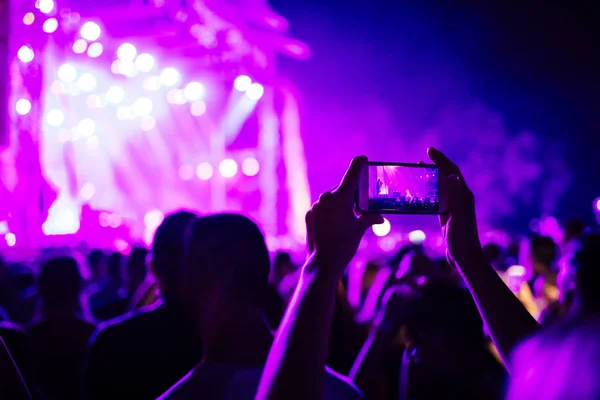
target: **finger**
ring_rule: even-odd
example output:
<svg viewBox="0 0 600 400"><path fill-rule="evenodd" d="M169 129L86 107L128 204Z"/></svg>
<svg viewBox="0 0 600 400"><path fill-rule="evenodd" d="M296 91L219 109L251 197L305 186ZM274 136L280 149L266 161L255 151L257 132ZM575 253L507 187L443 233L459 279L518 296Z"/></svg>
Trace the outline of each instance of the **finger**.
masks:
<svg viewBox="0 0 600 400"><path fill-rule="evenodd" d="M361 214L358 218L359 224L361 228L365 233L367 229L368 229L374 225L378 225L384 223L384 217L379 214Z"/></svg>
<svg viewBox="0 0 600 400"><path fill-rule="evenodd" d="M313 252L315 248L314 238L314 234L313 217L312 210L309 210L305 216L307 245L309 253Z"/></svg>
<svg viewBox="0 0 600 400"><path fill-rule="evenodd" d="M468 189L465 184L462 178L456 174L448 176L448 203L451 214L454 214L461 209L468 205L468 201L467 197L468 193Z"/></svg>
<svg viewBox="0 0 600 400"><path fill-rule="evenodd" d="M427 151L430 158L439 168L446 176L454 175L458 175L461 179L463 178L460 170L445 154L438 150L433 147L429 147Z"/></svg>
<svg viewBox="0 0 600 400"><path fill-rule="evenodd" d="M363 168L368 161L367 157L363 156L359 156L354 158L339 185L337 192L342 193L349 196L354 194L355 190L357 190L359 185L360 176Z"/></svg>

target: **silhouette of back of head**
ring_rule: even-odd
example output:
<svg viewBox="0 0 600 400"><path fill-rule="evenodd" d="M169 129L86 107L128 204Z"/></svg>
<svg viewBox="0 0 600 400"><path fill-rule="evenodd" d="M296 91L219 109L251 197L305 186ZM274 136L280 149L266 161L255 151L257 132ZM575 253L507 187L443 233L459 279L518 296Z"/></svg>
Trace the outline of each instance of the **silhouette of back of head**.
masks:
<svg viewBox="0 0 600 400"><path fill-rule="evenodd" d="M108 277L110 285L120 286L123 281L122 271L123 257L122 253L114 252L109 256L108 265Z"/></svg>
<svg viewBox="0 0 600 400"><path fill-rule="evenodd" d="M40 271L39 282L39 291L46 308L61 308L70 307L79 308L79 297L82 283L82 279L77 262L71 257L64 256L51 259L43 264Z"/></svg>
<svg viewBox="0 0 600 400"><path fill-rule="evenodd" d="M579 238L570 261L571 267L575 268L576 290L580 293L582 300L591 311L600 311L600 292L597 287L600 283L600 233L595 232L593 233L586 233Z"/></svg>

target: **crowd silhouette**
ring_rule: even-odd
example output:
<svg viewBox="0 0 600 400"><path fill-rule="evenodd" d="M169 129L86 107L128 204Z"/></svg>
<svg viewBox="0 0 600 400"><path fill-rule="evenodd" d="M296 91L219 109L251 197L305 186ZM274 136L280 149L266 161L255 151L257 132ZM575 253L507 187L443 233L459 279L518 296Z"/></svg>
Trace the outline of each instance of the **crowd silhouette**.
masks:
<svg viewBox="0 0 600 400"><path fill-rule="evenodd" d="M519 247L480 243L475 212L475 199L458 167L439 151L430 147L427 155L440 168L440 179L447 179L449 212L439 217L446 250L445 257L434 257L426 244L406 244L390 260L370 260L357 278L357 268L351 268L366 229L384 221L379 214L356 214L355 193L366 157L355 157L338 186L322 195L306 214L307 248L303 265L297 266L292 255L283 251L271 257L259 226L245 216L234 214L201 215L183 210L167 216L156 231L151 249L134 248L129 255L94 250L84 255L74 249L45 251L34 262L0 260L0 393L14 399L378 399L600 399L600 293L597 289L600 271L600 235L576 223L566 224L562 242L535 234ZM526 250L531 264L517 269L506 261L514 254Z"/></svg>

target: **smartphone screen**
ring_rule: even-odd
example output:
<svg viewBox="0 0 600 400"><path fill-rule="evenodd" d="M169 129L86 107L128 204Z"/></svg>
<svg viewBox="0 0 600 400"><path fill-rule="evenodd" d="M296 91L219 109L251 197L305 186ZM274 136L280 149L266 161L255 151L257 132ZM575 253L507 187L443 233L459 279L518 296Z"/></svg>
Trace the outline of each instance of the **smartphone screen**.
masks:
<svg viewBox="0 0 600 400"><path fill-rule="evenodd" d="M362 212L371 212L385 214L440 214L447 212L447 203L444 185L440 185L439 172L437 165L421 164L410 164L369 162L361 174L360 185L357 198L357 209Z"/></svg>

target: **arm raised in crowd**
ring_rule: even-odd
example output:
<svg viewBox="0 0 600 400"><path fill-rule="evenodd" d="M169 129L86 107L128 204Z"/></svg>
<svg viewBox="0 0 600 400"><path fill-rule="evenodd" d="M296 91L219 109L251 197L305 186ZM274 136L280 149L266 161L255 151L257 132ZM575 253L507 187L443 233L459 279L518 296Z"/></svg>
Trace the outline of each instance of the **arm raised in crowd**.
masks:
<svg viewBox="0 0 600 400"><path fill-rule="evenodd" d="M447 248L447 260L456 267L465 281L489 330L501 356L507 365L511 352L520 341L538 331L539 325L501 279L484 257L478 234L475 207L474 195L469 189L458 167L448 159L446 155L433 148L428 149L429 158L440 168L440 179L448 179L448 193L449 213L439 217Z"/></svg>
<svg viewBox="0 0 600 400"><path fill-rule="evenodd" d="M257 395L257 399L322 399L325 376L325 364L329 349L329 340L337 285L346 267L354 256L365 232L370 226L384 222L380 215L356 215L354 207L354 193L357 188L361 171L367 161L366 157L357 157L353 161L338 187L328 192L323 193L307 214L306 218L309 255L303 268L301 278L296 291L288 308L268 357Z"/></svg>

